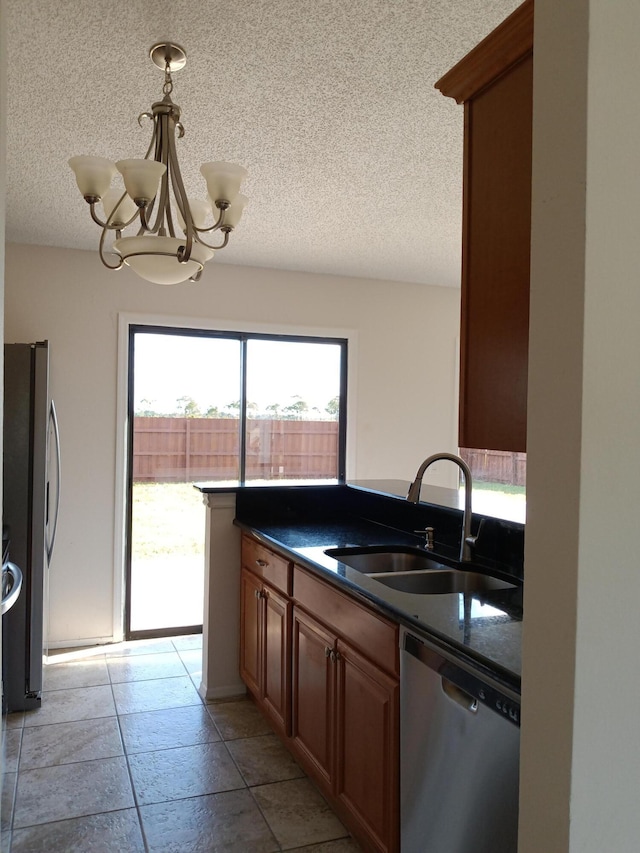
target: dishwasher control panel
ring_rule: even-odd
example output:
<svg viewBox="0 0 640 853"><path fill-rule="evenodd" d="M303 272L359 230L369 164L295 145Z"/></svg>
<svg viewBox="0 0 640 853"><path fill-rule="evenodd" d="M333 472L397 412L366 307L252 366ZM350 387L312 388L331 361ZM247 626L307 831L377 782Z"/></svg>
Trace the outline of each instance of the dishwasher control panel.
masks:
<svg viewBox="0 0 640 853"><path fill-rule="evenodd" d="M470 710L475 711L480 703L519 727L520 723L520 703L517 698L504 692L496 685L490 683L468 667L447 657L439 650L421 638L405 632L402 644L402 650L438 673L443 680L443 689L465 702ZM455 686L457 693L446 690L446 682Z"/></svg>
<svg viewBox="0 0 640 853"><path fill-rule="evenodd" d="M479 689L478 694L478 699L505 717L509 719L517 725L520 725L520 705L497 691L486 685L482 685Z"/></svg>

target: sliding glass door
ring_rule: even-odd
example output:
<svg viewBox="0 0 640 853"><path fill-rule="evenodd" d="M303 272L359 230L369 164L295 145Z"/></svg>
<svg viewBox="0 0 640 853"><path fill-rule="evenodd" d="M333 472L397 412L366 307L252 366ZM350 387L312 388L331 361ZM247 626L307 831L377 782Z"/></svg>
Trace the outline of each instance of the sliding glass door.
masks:
<svg viewBox="0 0 640 853"><path fill-rule="evenodd" d="M126 635L131 638L189 633L202 630L204 578L204 534L205 512L201 494L192 484L212 476L232 480L238 477L238 446L239 412L233 408L225 411L224 431L214 437L202 427L212 423L207 401L236 399L241 375L241 350L239 341L196 333L143 327L130 330L129 414L130 438L126 605Z"/></svg>
<svg viewBox="0 0 640 853"><path fill-rule="evenodd" d="M202 630L205 507L195 484L208 483L231 487L244 483L339 481L344 479L346 420L346 342L342 340L199 331L147 326L131 326L129 344L129 454L125 631L128 638L182 634Z"/></svg>

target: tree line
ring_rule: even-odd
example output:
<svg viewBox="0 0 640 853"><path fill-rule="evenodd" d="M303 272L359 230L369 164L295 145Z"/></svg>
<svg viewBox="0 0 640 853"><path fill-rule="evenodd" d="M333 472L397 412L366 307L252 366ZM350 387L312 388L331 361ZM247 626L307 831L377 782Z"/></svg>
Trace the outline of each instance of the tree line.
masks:
<svg viewBox="0 0 640 853"><path fill-rule="evenodd" d="M293 395L290 405L278 403L269 404L261 411L256 403L248 402L246 406L248 419L297 420L337 420L339 412L339 397L335 396L322 408L312 407L299 395ZM142 399L134 414L138 417L177 417L200 418L240 418L240 400L233 401L220 408L214 405L203 408L192 397L184 396L177 399L174 410L170 412L160 412L155 409L151 400Z"/></svg>

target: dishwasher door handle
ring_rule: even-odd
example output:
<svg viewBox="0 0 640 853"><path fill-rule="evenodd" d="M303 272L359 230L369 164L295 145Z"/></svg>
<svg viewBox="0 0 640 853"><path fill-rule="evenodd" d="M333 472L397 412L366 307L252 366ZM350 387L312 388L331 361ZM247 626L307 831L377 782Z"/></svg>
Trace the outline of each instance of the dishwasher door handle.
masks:
<svg viewBox="0 0 640 853"><path fill-rule="evenodd" d="M441 677L441 683L443 692L453 701L469 712L473 713L477 713L478 709L478 700L473 696L462 689L444 677Z"/></svg>

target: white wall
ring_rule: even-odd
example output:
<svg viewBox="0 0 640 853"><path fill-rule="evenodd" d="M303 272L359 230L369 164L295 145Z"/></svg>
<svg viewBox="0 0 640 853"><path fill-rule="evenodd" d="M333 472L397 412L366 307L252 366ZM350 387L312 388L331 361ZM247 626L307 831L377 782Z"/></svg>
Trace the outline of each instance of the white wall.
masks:
<svg viewBox="0 0 640 853"><path fill-rule="evenodd" d="M640 4L635 0L536 0L534 67L534 160L528 450L528 472L520 835L519 853L635 853L640 843L640 741L637 712L640 705L638 520L640 516L640 388L639 185L640 115L635 107L640 68L637 34L640 30Z"/></svg>
<svg viewBox="0 0 640 853"><path fill-rule="evenodd" d="M6 341L50 339L52 348L52 386L61 426L63 463L63 501L51 573L51 643L111 637L113 628L114 526L116 459L116 391L118 322L120 313L166 317L168 323L188 317L216 328L218 321L242 330L249 324L271 324L291 330L355 329L357 386L350 389L356 400L352 471L357 478L382 477L412 479L421 460L434 450L456 450L456 356L459 321L459 292L453 289L237 267L210 262L200 283L164 288L141 281L128 270L115 273L104 270L96 253L8 244L6 274ZM445 467L438 475L440 485L449 485L450 472Z"/></svg>

